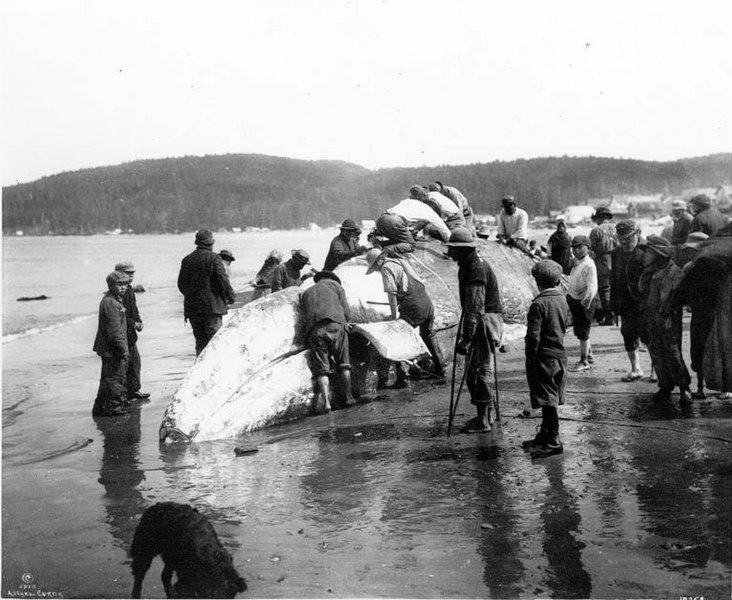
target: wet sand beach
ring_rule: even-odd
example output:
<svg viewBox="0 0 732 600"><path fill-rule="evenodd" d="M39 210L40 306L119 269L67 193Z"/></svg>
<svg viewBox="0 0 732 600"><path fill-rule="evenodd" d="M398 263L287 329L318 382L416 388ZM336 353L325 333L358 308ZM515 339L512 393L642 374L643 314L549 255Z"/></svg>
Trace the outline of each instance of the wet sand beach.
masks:
<svg viewBox="0 0 732 600"><path fill-rule="evenodd" d="M732 403L709 397L684 410L675 399L662 407L650 400L656 384L620 382L628 363L617 327L595 328L592 336L597 362L591 371L569 376L568 404L559 410L565 454L534 462L521 448L521 440L533 437L540 415L521 416L528 403L521 343L499 356L501 425L488 434L446 436L449 388L415 380L409 390L389 391L358 407L259 431L244 438L184 446L158 446L157 430L165 407L193 358L192 334L173 315L178 308L173 302L146 306L144 294L139 298L149 327L140 340L145 388L153 397L123 418L93 420L90 413L100 365L87 346L97 324L86 320L45 334L42 348L34 338L17 339L3 358L6 383L28 352L35 352L38 376L3 390L3 597L129 597L132 583L127 553L140 514L152 503L169 500L193 504L211 520L250 588L242 597L569 598L728 597L730 586L730 539ZM165 597L160 580L161 562L157 558L143 584L144 597ZM466 392L462 392L455 429L472 414ZM232 452L237 443L259 449L257 453L238 457ZM571 332L566 339L571 362L579 347Z"/></svg>

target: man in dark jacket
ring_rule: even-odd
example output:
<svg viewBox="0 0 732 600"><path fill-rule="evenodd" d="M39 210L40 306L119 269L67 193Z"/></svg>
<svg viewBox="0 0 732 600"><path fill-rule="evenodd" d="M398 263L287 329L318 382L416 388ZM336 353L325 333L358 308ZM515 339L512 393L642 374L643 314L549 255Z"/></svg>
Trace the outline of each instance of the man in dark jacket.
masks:
<svg viewBox="0 0 732 600"><path fill-rule="evenodd" d="M93 349L102 359L102 366L99 387L92 412L93 416L114 416L127 414L125 393L127 366L129 353L126 312L121 300L127 289L129 278L124 272L114 271L105 278L108 288L99 305L98 326Z"/></svg>
<svg viewBox="0 0 732 600"><path fill-rule="evenodd" d="M635 221L629 219L618 222L616 226L616 234L620 245L611 252L612 267L611 272L611 303L614 313L620 317L621 323L621 333L623 337L625 348L631 364L631 371L623 377L623 381L635 381L643 376L639 357L641 326L639 281L644 268L644 253L638 246L643 239Z"/></svg>
<svg viewBox="0 0 732 600"><path fill-rule="evenodd" d="M359 237L361 233L361 229L357 226L354 220L347 218L342 223L340 227L340 232L331 242L328 254L325 260L323 270L332 271L340 264L355 256L365 253L367 248L359 244Z"/></svg>
<svg viewBox="0 0 732 600"><path fill-rule="evenodd" d="M687 209L687 204L682 200L676 200L672 202L671 211L671 216L673 223L671 235L671 242L673 246L679 246L685 243L688 235L693 218Z"/></svg>
<svg viewBox="0 0 732 600"><path fill-rule="evenodd" d="M452 232L447 244L449 257L459 264L458 278L460 299L462 310L462 329L458 331L457 352L468 356L466 380L472 403L476 406L477 416L469 421L460 431L466 433L479 433L491 431L491 422L490 407L493 400L494 388L492 359L496 348L500 346L503 326L502 308L497 280L490 266L480 257L471 234L467 229L457 229Z"/></svg>
<svg viewBox="0 0 732 600"><path fill-rule="evenodd" d="M126 273L129 279L126 291L122 300L126 312L127 326L127 335L129 350L129 357L126 381L127 401L134 399L145 400L149 398L151 394L141 392L141 380L140 376L141 368L141 358L137 347L138 333L142 331L143 325L136 302L135 292L132 284L134 279L135 271L133 263L127 261L116 264L114 270Z"/></svg>
<svg viewBox="0 0 732 600"><path fill-rule="evenodd" d="M700 194L691 198L689 205L694 215L688 233L693 233L699 231L710 236L727 223L727 219L718 211L716 207L712 206L711 200L706 194Z"/></svg>
<svg viewBox="0 0 732 600"><path fill-rule="evenodd" d="M304 335L310 350L310 367L319 389L313 401L312 411L317 414L331 411L330 377L336 369L340 377L340 400L336 408L343 408L355 403L351 391L351 386L348 330L349 310L345 294L339 278L333 273L328 271L321 271L314 276L314 285L302 292L300 300Z"/></svg>
<svg viewBox="0 0 732 600"><path fill-rule="evenodd" d="M598 286L598 298L600 305L600 325L614 325L614 319L610 301L611 253L617 245L615 226L611 221L613 217L612 212L605 206L597 208L591 219L597 224L588 235L591 243L591 255L596 267Z"/></svg>
<svg viewBox="0 0 732 600"><path fill-rule="evenodd" d="M271 291L275 292L289 287L298 286L302 283L303 279L301 272L305 266L311 264L309 255L304 249L293 249L291 252L291 258L286 261L279 264L273 271L272 278Z"/></svg>
<svg viewBox="0 0 732 600"><path fill-rule="evenodd" d="M214 240L212 233L207 230L199 230L195 237L196 249L182 260L178 280L178 289L184 296L184 317L191 322L196 344L196 356L198 356L222 324L222 316L228 312L227 305L235 302L235 294L229 282L221 257L212 251Z"/></svg>

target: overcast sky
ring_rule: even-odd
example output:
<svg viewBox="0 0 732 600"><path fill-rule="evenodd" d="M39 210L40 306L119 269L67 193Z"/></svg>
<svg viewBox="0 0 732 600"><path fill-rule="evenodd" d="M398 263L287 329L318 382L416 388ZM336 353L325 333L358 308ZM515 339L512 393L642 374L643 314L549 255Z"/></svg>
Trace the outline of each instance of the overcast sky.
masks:
<svg viewBox="0 0 732 600"><path fill-rule="evenodd" d="M545 1L243 0L233 1L3 0L0 4L2 19L1 173L3 186L59 172L146 158L232 153L260 153L307 159L343 159L369 168L470 163L554 155L590 155L666 160L732 150L732 1Z"/></svg>

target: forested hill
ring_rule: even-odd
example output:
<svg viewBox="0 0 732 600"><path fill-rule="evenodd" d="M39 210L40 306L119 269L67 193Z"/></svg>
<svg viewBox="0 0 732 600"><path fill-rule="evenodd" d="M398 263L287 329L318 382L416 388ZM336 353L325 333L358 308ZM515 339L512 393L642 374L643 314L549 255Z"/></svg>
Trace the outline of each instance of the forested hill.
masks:
<svg viewBox="0 0 732 600"><path fill-rule="evenodd" d="M680 193L683 188L711 187L732 182L732 153L667 162L657 162L589 157L556 157L453 166L369 170L353 164L338 161L308 161L252 154L175 158L129 162L118 166L88 169L45 177L37 181L3 188L3 232L86 234L119 228L139 233L185 231L206 227L213 229L239 227L297 228L313 222L325 226L339 222L345 217L375 219L381 211L407 196L409 185L439 180L463 190L477 213L496 213L503 193L514 193L530 214L546 214L549 210L618 194Z"/></svg>

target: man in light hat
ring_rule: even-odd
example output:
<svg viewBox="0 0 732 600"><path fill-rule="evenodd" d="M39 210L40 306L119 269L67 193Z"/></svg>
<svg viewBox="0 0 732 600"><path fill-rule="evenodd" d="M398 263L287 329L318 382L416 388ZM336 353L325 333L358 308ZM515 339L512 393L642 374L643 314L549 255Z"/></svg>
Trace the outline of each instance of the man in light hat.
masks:
<svg viewBox="0 0 732 600"><path fill-rule="evenodd" d="M376 221L376 231L388 239L388 243L381 246L390 246L390 250L394 253L412 252L416 246L414 238L421 231L429 237L445 241L449 238L450 231L442 219L439 206L427 197L426 200L417 200L413 198L407 198L387 209Z"/></svg>
<svg viewBox="0 0 732 600"><path fill-rule="evenodd" d="M301 271L307 265L311 264L309 253L302 249L293 249L291 252L291 258L277 266L273 273L271 291L275 292L289 287L298 286L302 283Z"/></svg>
<svg viewBox="0 0 732 600"><path fill-rule="evenodd" d="M367 253L367 274L377 271L381 274L384 291L388 296L392 319L402 318L414 328L419 327L420 336L431 356L434 367L434 375L440 378L444 378L444 362L440 348L435 338L434 325L434 306L422 282L407 260L383 253L376 248ZM395 388L406 387L406 378L403 370L397 368L397 381L394 385Z"/></svg>
<svg viewBox="0 0 732 600"><path fill-rule="evenodd" d="M591 256L595 264L598 283L598 296L600 307L600 325L614 325L614 318L610 300L611 256L612 252L618 244L614 223L611 222L613 215L609 208L601 206L593 214L592 219L596 224L589 234Z"/></svg>
<svg viewBox="0 0 732 600"><path fill-rule="evenodd" d="M114 271L106 276L107 290L99 304L98 326L93 349L102 359L100 382L92 413L96 417L115 416L127 414L126 381L129 350L127 335L127 317L122 301L129 282L129 277L122 271Z"/></svg>
<svg viewBox="0 0 732 600"><path fill-rule="evenodd" d="M143 330L143 323L137 305L135 292L132 284L135 276L135 269L133 263L128 260L115 265L115 271L124 272L128 277L128 284L122 300L126 312L127 326L127 335L129 350L129 357L126 378L126 395L128 402L134 399L145 400L149 398L151 394L141 392L141 358L137 347L138 333Z"/></svg>
<svg viewBox="0 0 732 600"><path fill-rule="evenodd" d="M497 218L497 239L502 243L516 247L527 253L528 235L528 226L529 220L528 213L524 210L517 207L514 195L507 195L502 198L501 202L503 207Z"/></svg>
<svg viewBox="0 0 732 600"><path fill-rule="evenodd" d="M366 247L359 244L359 237L362 232L353 219L347 218L342 223L340 227L340 233L334 237L330 244L330 248L324 263L323 270L332 271L340 264L355 256L361 255L367 251Z"/></svg>
<svg viewBox="0 0 732 600"><path fill-rule="evenodd" d="M532 266L532 273L540 293L533 300L527 315L527 330L525 339L526 375L529 386L532 409L542 408L541 426L535 438L522 442L523 448L531 452L533 458L542 458L563 452L563 445L559 437L559 421L557 408L564 403L566 381L567 361L564 340L567 327L569 309L563 293L558 288L563 269L561 265L551 260L543 260Z"/></svg>
<svg viewBox="0 0 732 600"><path fill-rule="evenodd" d="M579 235L572 239L572 250L576 260L572 267L569 278L567 292L567 302L573 318L573 332L580 342L580 359L574 366L570 367L570 371L580 372L590 369L594 359L591 346L590 333L594 312L594 300L598 290L598 283L596 267L589 255L591 242L587 236Z"/></svg>
<svg viewBox="0 0 732 600"><path fill-rule="evenodd" d="M686 202L682 200L673 200L671 208L671 216L673 223L671 234L671 242L673 246L679 246L685 242L688 235L693 218L688 211Z"/></svg>
<svg viewBox="0 0 732 600"><path fill-rule="evenodd" d="M195 340L196 356L199 355L222 324L222 316L228 312L228 304L232 304L236 297L225 271L224 265L220 256L212 251L214 237L209 230L202 229L197 232L195 237L196 249L191 253L182 259L177 283L179 291L184 295L184 318L191 323Z"/></svg>
<svg viewBox="0 0 732 600"><path fill-rule="evenodd" d="M456 229L452 233L448 242L448 256L459 264L458 278L460 299L462 310L462 329L458 331L456 349L458 353L468 355L465 378L471 398L471 402L476 408L476 417L469 420L461 430L465 433L481 433L490 431L492 420L490 409L495 394L493 372L493 356L501 342L503 325L502 308L497 280L491 268L480 256L471 233L466 229Z"/></svg>
<svg viewBox="0 0 732 600"><path fill-rule="evenodd" d="M616 233L619 245L611 254L612 265L611 270L611 303L614 313L620 317L622 336L631 367L629 372L621 380L629 382L640 379L644 374L640 364L640 341L641 327L639 282L644 269L643 252L638 246L643 239L635 221L630 218L616 223Z"/></svg>
<svg viewBox="0 0 732 600"><path fill-rule="evenodd" d="M328 412L333 408L343 408L355 404L351 389L351 371L348 333L349 307L339 278L332 272L324 270L314 275L314 285L302 292L300 299L301 312L303 317L303 330L310 352L309 365L317 383L317 391L313 400L312 413L319 414ZM337 403L331 401L330 378L336 370L340 385Z"/></svg>
<svg viewBox="0 0 732 600"><path fill-rule="evenodd" d="M689 229L689 233L700 231L710 236L727 223L727 218L720 213L712 204L711 200L706 194L700 194L691 198L689 205L694 216Z"/></svg>
<svg viewBox="0 0 732 600"><path fill-rule="evenodd" d="M671 260L672 248L670 241L660 236L649 235L645 242L638 245L644 252L644 280L648 284L642 284L641 289L642 294L641 307L647 330L647 345L658 379L659 390L654 396L655 401L668 401L674 388L678 385L680 392L680 402L685 403L691 401L690 388L691 379L681 352L682 326L682 307L676 296L683 274L682 270Z"/></svg>

